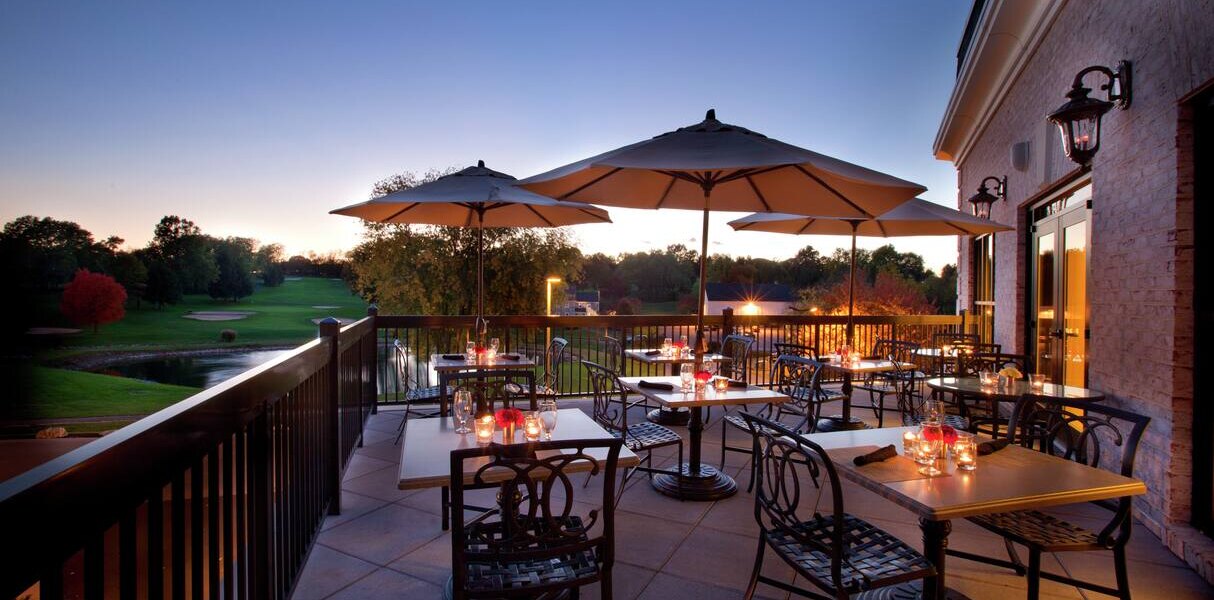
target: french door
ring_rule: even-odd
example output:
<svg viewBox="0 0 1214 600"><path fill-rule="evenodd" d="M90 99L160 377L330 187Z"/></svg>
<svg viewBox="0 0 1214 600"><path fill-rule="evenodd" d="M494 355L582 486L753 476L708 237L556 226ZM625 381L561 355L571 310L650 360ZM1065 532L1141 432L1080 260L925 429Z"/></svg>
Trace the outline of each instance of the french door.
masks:
<svg viewBox="0 0 1214 600"><path fill-rule="evenodd" d="M1088 309L1087 286L1090 211L1085 197L1074 198L1074 194L1082 194L1086 190L1082 188L1033 211L1038 218L1034 225L1032 236L1030 319L1031 352L1037 372L1045 374L1050 381L1085 388L1087 377Z"/></svg>

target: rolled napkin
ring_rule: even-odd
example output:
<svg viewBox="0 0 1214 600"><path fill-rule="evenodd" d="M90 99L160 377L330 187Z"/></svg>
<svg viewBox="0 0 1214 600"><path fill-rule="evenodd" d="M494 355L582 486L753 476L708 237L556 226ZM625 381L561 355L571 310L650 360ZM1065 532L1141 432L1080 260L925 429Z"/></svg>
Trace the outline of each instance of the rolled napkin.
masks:
<svg viewBox="0 0 1214 600"><path fill-rule="evenodd" d="M871 463L883 461L898 455L897 451L894 445L891 444L866 454L854 457L853 462L856 466L863 466Z"/></svg>
<svg viewBox="0 0 1214 600"><path fill-rule="evenodd" d="M647 356L658 356L662 354L661 350L655 350L650 350L645 352L646 357Z"/></svg>
<svg viewBox="0 0 1214 600"><path fill-rule="evenodd" d="M749 387L747 382L732 379L728 379L728 386L732 388L747 388Z"/></svg>
<svg viewBox="0 0 1214 600"><path fill-rule="evenodd" d="M500 357L507 360L516 361L520 360L521 356L518 354L501 354Z"/></svg>
<svg viewBox="0 0 1214 600"><path fill-rule="evenodd" d="M982 442L977 445L977 451L980 456L988 455L1004 448L1009 444L1008 440L1000 438Z"/></svg>
<svg viewBox="0 0 1214 600"><path fill-rule="evenodd" d="M641 380L638 384L639 387L650 389L673 391L675 388L673 384L662 382L652 382Z"/></svg>
<svg viewBox="0 0 1214 600"><path fill-rule="evenodd" d="M446 360L466 360L466 356L463 354L442 354L442 358Z"/></svg>

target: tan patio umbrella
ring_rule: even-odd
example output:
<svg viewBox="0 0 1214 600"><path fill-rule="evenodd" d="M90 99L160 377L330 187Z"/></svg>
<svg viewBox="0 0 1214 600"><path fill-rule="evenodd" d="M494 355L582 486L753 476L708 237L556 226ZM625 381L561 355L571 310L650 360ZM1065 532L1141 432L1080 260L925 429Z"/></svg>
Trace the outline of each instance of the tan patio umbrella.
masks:
<svg viewBox="0 0 1214 600"><path fill-rule="evenodd" d="M555 227L578 224L611 222L607 212L601 208L577 202L559 202L514 186L517 178L486 168L482 160L477 165L439 178L433 181L329 212L384 223L419 224L477 228L477 335L484 336L486 326L483 316L483 229L509 227Z"/></svg>
<svg viewBox="0 0 1214 600"><path fill-rule="evenodd" d="M924 200L914 198L875 218L867 219L809 216L775 213L757 213L729 222L730 227L738 231L755 231L802 235L851 235L851 256L849 274L849 296L847 330L847 344L853 345L855 285L856 236L887 237L955 235L978 235L1010 230L1014 228Z"/></svg>
<svg viewBox="0 0 1214 600"><path fill-rule="evenodd" d="M521 180L519 186L564 201L577 201L631 208L673 208L703 210L700 262L700 292L698 301L696 362L698 366L706 349L703 322L709 211L753 211L821 215L865 220L881 214L925 191L923 186L779 141L741 127L717 121L714 110L708 110L705 121Z"/></svg>

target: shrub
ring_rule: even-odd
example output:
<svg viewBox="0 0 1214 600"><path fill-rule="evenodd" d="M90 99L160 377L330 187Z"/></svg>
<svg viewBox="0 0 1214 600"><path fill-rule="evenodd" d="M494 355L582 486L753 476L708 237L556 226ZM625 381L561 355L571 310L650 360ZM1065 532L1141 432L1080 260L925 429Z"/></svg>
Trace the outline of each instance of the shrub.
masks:
<svg viewBox="0 0 1214 600"><path fill-rule="evenodd" d="M62 298L60 308L62 313L77 325L91 325L96 333L100 324L110 323L121 319L125 315L124 305L127 295L123 287L112 277L98 273L91 273L86 268L77 271L75 276L65 289Z"/></svg>
<svg viewBox="0 0 1214 600"><path fill-rule="evenodd" d="M237 331L233 329L223 329L220 333L220 341L229 343L234 342L237 338Z"/></svg>
<svg viewBox="0 0 1214 600"><path fill-rule="evenodd" d="M639 313L642 303L640 299L632 296L626 296L617 301L615 310L617 315L635 315Z"/></svg>

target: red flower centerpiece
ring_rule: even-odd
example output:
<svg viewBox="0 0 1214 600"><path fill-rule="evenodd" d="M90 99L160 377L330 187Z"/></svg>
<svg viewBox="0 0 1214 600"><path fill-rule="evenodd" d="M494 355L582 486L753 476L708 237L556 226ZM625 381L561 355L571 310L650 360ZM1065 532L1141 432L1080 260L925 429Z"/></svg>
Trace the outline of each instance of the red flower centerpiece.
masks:
<svg viewBox="0 0 1214 600"><path fill-rule="evenodd" d="M956 442L957 436L957 432L952 426L946 425L942 425L939 427L925 427L923 430L923 438L933 442L938 439L942 440L945 445L950 446Z"/></svg>
<svg viewBox="0 0 1214 600"><path fill-rule="evenodd" d="M524 424L524 414L520 409L509 407L497 410L494 415L497 427L503 431L503 443L509 444L514 443L514 438L515 428Z"/></svg>
<svg viewBox="0 0 1214 600"><path fill-rule="evenodd" d="M696 389L704 389L712 378L712 374L706 370L700 370L694 374Z"/></svg>

